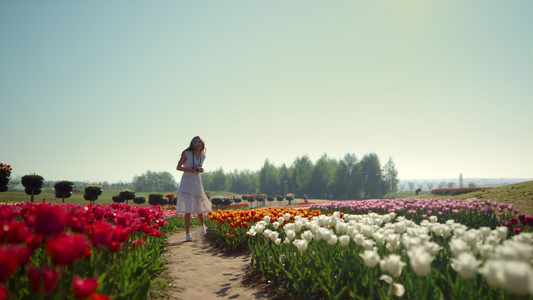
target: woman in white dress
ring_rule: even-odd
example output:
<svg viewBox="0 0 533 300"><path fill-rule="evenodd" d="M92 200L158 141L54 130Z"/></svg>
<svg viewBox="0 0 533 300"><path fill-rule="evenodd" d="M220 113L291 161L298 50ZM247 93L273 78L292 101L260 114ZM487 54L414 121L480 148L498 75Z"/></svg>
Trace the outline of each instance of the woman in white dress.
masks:
<svg viewBox="0 0 533 300"><path fill-rule="evenodd" d="M185 213L185 219L186 241L192 241L189 230L190 229L191 213L197 214L200 223L202 236L206 234L206 230L204 224L203 214L212 211L211 203L204 192L200 176L200 173L204 172L202 165L205 158L205 143L198 135L192 139L188 148L183 151L176 169L184 172L182 176L180 185L178 191L176 213Z"/></svg>

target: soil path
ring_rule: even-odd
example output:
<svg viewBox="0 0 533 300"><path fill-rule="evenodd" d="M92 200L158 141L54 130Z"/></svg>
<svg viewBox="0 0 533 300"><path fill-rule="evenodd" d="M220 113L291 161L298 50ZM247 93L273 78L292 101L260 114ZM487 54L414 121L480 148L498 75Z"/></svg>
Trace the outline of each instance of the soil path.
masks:
<svg viewBox="0 0 533 300"><path fill-rule="evenodd" d="M204 236L200 235L200 228L191 228L192 242L185 242L185 232L181 231L168 236L168 251L164 255L168 262L166 275L173 280L170 283L173 288L166 293L171 299L195 300L200 299L273 299L270 295L264 293L255 285L245 283L246 268L250 265L251 256L247 254L225 254L212 247Z"/></svg>

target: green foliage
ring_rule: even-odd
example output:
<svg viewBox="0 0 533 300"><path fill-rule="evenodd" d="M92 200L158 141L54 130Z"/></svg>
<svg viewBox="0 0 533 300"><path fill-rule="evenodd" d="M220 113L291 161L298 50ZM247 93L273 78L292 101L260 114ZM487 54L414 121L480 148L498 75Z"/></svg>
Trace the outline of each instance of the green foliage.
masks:
<svg viewBox="0 0 533 300"><path fill-rule="evenodd" d="M98 185L89 185L85 187L85 194L90 195L100 195L102 192L102 186Z"/></svg>
<svg viewBox="0 0 533 300"><path fill-rule="evenodd" d="M64 180L65 181L61 181L57 182L54 186L55 191L56 189L56 192L61 193L71 192L73 189L74 183L70 181Z"/></svg>
<svg viewBox="0 0 533 300"><path fill-rule="evenodd" d="M365 198L370 199L376 199L380 198L384 195L382 189L382 173L380 164L378 156L374 152L366 155L362 158L360 163L362 168L362 174L364 181L364 190Z"/></svg>
<svg viewBox="0 0 533 300"><path fill-rule="evenodd" d="M132 189L139 192L164 191L175 190L177 186L175 179L170 172L153 172L149 170L145 173L139 176L134 176L132 183Z"/></svg>

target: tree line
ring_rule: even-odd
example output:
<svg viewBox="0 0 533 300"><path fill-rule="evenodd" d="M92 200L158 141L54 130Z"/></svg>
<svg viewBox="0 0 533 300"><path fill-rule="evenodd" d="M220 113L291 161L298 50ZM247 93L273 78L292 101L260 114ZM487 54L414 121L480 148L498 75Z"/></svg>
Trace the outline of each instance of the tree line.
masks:
<svg viewBox="0 0 533 300"><path fill-rule="evenodd" d="M311 198L326 199L366 199L381 198L392 193L396 193L398 189L398 173L391 157L382 167L377 155L373 152L364 156L359 160L354 154L347 153L340 161L323 154L314 164L307 155L297 157L289 167L284 164L278 167L273 165L267 158L259 171L251 171L247 170L241 171L236 170L227 173L221 168L211 172L202 173L202 180L205 191L226 191L241 194L254 194L265 193L272 196L293 193L300 197L306 194Z"/></svg>

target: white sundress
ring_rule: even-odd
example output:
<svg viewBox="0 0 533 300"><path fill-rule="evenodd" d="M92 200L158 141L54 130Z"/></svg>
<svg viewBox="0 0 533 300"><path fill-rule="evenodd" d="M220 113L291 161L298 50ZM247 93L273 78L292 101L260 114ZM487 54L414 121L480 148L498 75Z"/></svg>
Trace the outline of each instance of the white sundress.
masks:
<svg viewBox="0 0 533 300"><path fill-rule="evenodd" d="M211 203L205 194L201 180L200 173L183 172L178 192L176 213L184 213L203 214L212 211ZM185 168L193 168L193 159L194 161L194 168L200 167L205 159L203 155L198 159L196 159L191 151L185 151L187 159L184 165Z"/></svg>

